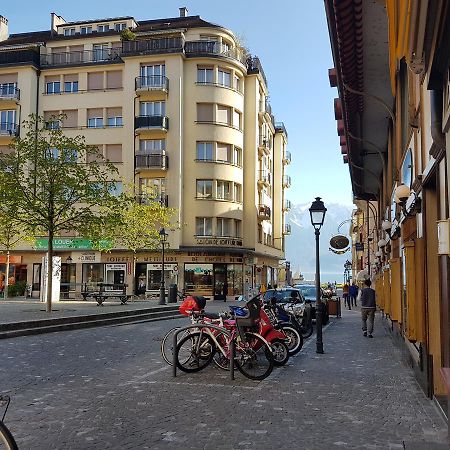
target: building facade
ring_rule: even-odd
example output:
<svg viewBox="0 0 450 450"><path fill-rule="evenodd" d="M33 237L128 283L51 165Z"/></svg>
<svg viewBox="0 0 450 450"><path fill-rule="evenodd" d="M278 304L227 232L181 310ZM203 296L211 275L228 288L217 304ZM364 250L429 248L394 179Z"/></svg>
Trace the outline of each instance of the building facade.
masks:
<svg viewBox="0 0 450 450"><path fill-rule="evenodd" d="M417 379L427 394L436 400L448 415L446 398L449 387L450 360L449 243L449 157L447 152L450 147L449 95L450 49L448 37L450 30L450 5L448 1L434 2L386 0L386 4L356 0L340 4L326 0L326 7L335 67L330 70L330 84L338 88L339 97L335 101L335 111L344 163L349 165L355 201L374 204L377 215L373 236L377 245L372 246L370 259L357 268L367 270L375 283L378 304L382 311L385 323L416 373ZM369 238L355 233L356 242ZM354 266L360 262L355 251Z"/></svg>
<svg viewBox="0 0 450 450"><path fill-rule="evenodd" d="M176 209L179 227L169 233L169 248L164 262L166 286L176 282L179 288L212 298L222 298L224 284L228 284L228 296L245 294L262 284L275 283L279 261L284 258L284 240L289 231L283 215L291 206L284 193L291 183L285 169L291 160L287 148L287 133L283 123L276 123L269 104L267 82L259 59L244 53L232 31L202 20L199 16L188 16L185 8L180 8L180 17L155 20L137 21L132 17L120 17L94 21L66 22L62 17L52 14L50 31L8 35L7 19L0 17L0 151L7 152L10 140L21 133L20 124L29 114L36 113L46 118L63 113L66 119L60 124L68 136L84 135L87 143L96 145L107 159L115 163L119 171L115 186L119 193L124 183L134 183L137 191L143 192L147 186L155 189L162 204ZM62 236L53 243L62 261L62 291L77 291L86 282L127 282L130 290L157 293L161 279L161 252L141 252L136 255L118 247L109 253L93 252L89 241L80 237ZM37 296L41 281L41 265L48 241L43 236L37 238L34 247L23 246L13 251L12 280L26 280Z"/></svg>

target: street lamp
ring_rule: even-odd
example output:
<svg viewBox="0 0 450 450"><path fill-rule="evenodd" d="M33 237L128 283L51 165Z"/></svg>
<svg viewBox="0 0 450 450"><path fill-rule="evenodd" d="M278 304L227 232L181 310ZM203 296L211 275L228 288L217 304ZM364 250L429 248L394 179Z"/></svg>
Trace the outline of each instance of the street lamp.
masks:
<svg viewBox="0 0 450 450"><path fill-rule="evenodd" d="M163 227L159 231L159 235L162 248L162 261L161 274L160 293L159 304L162 305L166 304L165 291L164 267L165 257L165 246L167 242L167 238L168 234Z"/></svg>
<svg viewBox="0 0 450 450"><path fill-rule="evenodd" d="M327 210L324 205L320 197L317 197L309 209L311 219L311 223L315 230L316 246L316 353L324 354L322 335L322 310L323 304L321 300L320 289L320 271L319 248L319 243L320 229L324 223L325 215Z"/></svg>

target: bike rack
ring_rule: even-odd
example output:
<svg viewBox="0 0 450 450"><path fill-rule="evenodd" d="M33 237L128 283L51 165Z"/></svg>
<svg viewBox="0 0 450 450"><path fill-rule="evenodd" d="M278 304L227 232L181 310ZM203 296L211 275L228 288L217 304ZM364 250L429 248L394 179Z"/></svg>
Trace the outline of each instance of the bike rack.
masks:
<svg viewBox="0 0 450 450"><path fill-rule="evenodd" d="M177 377L177 364L176 351L178 340L177 341L178 334L189 329L194 329L207 328L216 330L221 332L225 334L230 337L229 331L222 327L210 324L192 324L179 329L174 333L173 340L173 359L172 363L173 373L173 377ZM230 344L230 379L233 380L235 379L234 371L235 367L235 342L233 338Z"/></svg>

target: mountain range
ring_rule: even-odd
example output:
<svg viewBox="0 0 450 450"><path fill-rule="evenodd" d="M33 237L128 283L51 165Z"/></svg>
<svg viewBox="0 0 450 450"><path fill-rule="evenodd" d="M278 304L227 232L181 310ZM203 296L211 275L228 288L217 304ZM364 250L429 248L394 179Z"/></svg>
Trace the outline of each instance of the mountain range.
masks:
<svg viewBox="0 0 450 450"><path fill-rule="evenodd" d="M314 229L311 224L309 211L310 203L306 204L294 204L286 216L286 222L291 225L291 235L286 237L286 260L291 262L291 269L294 274L300 272L304 276L306 280L314 280L315 274L315 238ZM336 254L329 250L329 241L332 236L338 234L338 227L340 226L339 234L344 234L350 238L349 233L350 222L342 223L347 220L351 219L351 214L355 206L333 203L326 205L327 211L325 218L324 224L320 231L320 263L321 281L343 281L344 264L346 260L351 260L351 252L349 251L341 255Z"/></svg>

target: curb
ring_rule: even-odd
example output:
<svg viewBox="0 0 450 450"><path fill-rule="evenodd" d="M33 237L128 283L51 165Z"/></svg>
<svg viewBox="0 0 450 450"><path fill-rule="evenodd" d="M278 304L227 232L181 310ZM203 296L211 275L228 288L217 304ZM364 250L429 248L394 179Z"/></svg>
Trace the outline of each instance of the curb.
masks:
<svg viewBox="0 0 450 450"><path fill-rule="evenodd" d="M52 332L65 331L101 326L106 326L129 322L166 320L181 317L178 310L178 306L171 306L167 307L157 307L149 309L135 310L79 316L65 317L22 322L10 323L0 325L0 339L4 339L22 336L48 333Z"/></svg>

